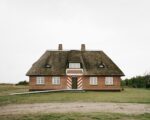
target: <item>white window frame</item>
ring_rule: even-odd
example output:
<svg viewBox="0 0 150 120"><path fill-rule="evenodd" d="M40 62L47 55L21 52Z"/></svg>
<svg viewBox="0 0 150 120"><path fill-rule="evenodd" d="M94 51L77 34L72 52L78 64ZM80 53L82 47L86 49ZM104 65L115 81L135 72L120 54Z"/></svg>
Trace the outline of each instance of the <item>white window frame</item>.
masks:
<svg viewBox="0 0 150 120"><path fill-rule="evenodd" d="M98 85L98 78L96 77L90 77L90 85Z"/></svg>
<svg viewBox="0 0 150 120"><path fill-rule="evenodd" d="M113 85L114 84L113 81L113 77L105 77L105 85Z"/></svg>
<svg viewBox="0 0 150 120"><path fill-rule="evenodd" d="M45 78L43 77L36 77L36 83L37 85L41 85L45 84Z"/></svg>
<svg viewBox="0 0 150 120"><path fill-rule="evenodd" d="M56 76L54 77L52 77L52 84L55 85L60 85L60 77Z"/></svg>
<svg viewBox="0 0 150 120"><path fill-rule="evenodd" d="M69 68L81 68L81 64L79 63L69 63Z"/></svg>

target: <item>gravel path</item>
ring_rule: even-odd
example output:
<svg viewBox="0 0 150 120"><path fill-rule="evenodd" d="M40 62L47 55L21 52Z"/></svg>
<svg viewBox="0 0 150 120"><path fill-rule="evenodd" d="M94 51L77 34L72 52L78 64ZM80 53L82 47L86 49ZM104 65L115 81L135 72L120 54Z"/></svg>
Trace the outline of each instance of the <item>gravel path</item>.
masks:
<svg viewBox="0 0 150 120"><path fill-rule="evenodd" d="M34 104L18 104L3 106L0 107L0 115L20 114L24 114L39 113L58 113L75 112L105 112L118 113L133 114L137 114L150 113L150 104L145 104L127 103L38 103Z"/></svg>

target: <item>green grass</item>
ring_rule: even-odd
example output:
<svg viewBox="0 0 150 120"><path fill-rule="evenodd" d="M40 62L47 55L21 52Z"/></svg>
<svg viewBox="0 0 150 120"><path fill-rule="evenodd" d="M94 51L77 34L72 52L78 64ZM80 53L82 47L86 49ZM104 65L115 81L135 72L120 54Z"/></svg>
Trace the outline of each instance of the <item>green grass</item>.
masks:
<svg viewBox="0 0 150 120"><path fill-rule="evenodd" d="M150 114L133 115L122 114L112 113L53 113L49 114L36 114L20 115L14 115L0 116L0 120L149 120L150 118Z"/></svg>
<svg viewBox="0 0 150 120"><path fill-rule="evenodd" d="M18 92L23 92L28 91L28 86L19 85L15 86L17 85L7 84L0 84L0 96L10 95L8 94Z"/></svg>
<svg viewBox="0 0 150 120"><path fill-rule="evenodd" d="M38 103L57 102L114 102L119 103L145 103L149 104L150 102L150 90L146 89L128 88L121 92L89 92L91 91L80 93L72 93L66 92L48 93L30 94L23 95L19 95L9 96L8 94L15 92L20 92L27 91L28 89L28 87L22 86L5 86L0 85L0 105L13 104L33 103Z"/></svg>

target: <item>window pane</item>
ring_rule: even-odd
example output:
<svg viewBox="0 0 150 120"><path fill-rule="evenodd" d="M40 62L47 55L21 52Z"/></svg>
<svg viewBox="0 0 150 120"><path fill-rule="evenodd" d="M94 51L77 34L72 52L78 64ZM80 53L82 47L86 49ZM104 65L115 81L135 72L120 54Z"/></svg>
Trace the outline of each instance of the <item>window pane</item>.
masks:
<svg viewBox="0 0 150 120"><path fill-rule="evenodd" d="M90 77L90 84L93 85L97 85L97 77Z"/></svg>
<svg viewBox="0 0 150 120"><path fill-rule="evenodd" d="M52 77L52 84L60 84L60 77Z"/></svg>
<svg viewBox="0 0 150 120"><path fill-rule="evenodd" d="M105 80L105 85L113 85L113 77L106 77Z"/></svg>
<svg viewBox="0 0 150 120"><path fill-rule="evenodd" d="M44 84L45 82L44 77L36 77L36 84Z"/></svg>
<svg viewBox="0 0 150 120"><path fill-rule="evenodd" d="M80 68L80 63L69 63L69 68Z"/></svg>

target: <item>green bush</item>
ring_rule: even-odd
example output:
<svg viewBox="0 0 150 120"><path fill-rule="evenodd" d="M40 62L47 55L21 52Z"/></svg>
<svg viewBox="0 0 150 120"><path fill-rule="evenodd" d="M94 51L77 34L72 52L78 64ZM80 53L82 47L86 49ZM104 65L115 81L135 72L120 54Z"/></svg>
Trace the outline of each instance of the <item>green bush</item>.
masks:
<svg viewBox="0 0 150 120"><path fill-rule="evenodd" d="M25 80L23 81L21 81L16 84L17 85L28 85L29 83Z"/></svg>
<svg viewBox="0 0 150 120"><path fill-rule="evenodd" d="M145 75L143 76L139 76L133 77L129 79L122 80L122 84L121 82L122 86L126 86L136 88L150 88L150 75Z"/></svg>

